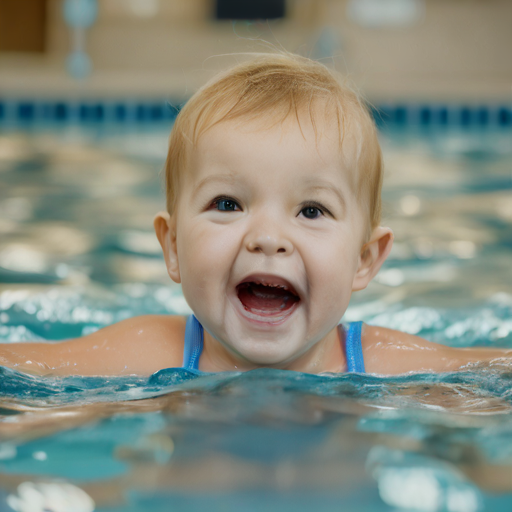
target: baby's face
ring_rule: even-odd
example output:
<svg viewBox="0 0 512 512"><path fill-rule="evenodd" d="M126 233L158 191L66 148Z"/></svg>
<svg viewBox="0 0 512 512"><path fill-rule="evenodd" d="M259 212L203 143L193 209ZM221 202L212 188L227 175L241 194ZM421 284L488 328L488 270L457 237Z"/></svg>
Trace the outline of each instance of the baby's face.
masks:
<svg viewBox="0 0 512 512"><path fill-rule="evenodd" d="M305 353L315 344L325 338L340 320L348 305L352 290L359 288L358 274L365 222L354 188L354 171L345 161L339 147L337 128L328 125L319 131L317 140L312 126L305 115L300 127L293 117L270 129L246 120L223 122L202 134L184 178L174 221L178 268L173 278L181 281L185 297L205 330L237 359L259 365L284 365ZM348 137L344 143L344 154L351 143Z"/></svg>

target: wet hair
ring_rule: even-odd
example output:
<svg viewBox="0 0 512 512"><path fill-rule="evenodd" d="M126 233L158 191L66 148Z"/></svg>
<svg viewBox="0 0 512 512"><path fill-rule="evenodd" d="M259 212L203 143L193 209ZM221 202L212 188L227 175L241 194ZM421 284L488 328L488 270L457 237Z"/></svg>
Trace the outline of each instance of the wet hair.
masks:
<svg viewBox="0 0 512 512"><path fill-rule="evenodd" d="M322 111L337 123L340 147L343 153L343 142L349 138L353 141L351 148L355 153L348 158L354 168L354 183L364 211L367 216L367 237L380 223L381 211L382 157L374 122L368 108L355 91L343 83L342 77L322 64L310 59L287 53L283 54L256 54L253 58L217 75L194 94L179 112L171 133L168 156L165 167L167 200L167 210L172 216L177 206L181 175L186 172L188 156L196 145L200 136L210 128L222 122L241 118L271 120L274 124L283 121L291 115L296 117L298 122L304 113L308 114L317 135L319 115Z"/></svg>

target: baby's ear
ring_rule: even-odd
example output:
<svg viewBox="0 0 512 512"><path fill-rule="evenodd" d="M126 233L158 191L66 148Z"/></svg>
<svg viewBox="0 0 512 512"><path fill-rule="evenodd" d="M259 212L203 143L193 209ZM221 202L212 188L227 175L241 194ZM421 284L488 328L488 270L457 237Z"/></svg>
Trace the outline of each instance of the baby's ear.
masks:
<svg viewBox="0 0 512 512"><path fill-rule="evenodd" d="M154 220L154 227L156 235L162 248L168 272L169 275L174 282L179 283L181 282L177 252L176 235L176 221L175 216L170 216L168 212L162 211L157 214Z"/></svg>
<svg viewBox="0 0 512 512"><path fill-rule="evenodd" d="M393 234L390 228L384 227L377 227L372 233L369 241L363 245L359 258L359 266L353 281L352 291L356 291L364 289L378 272L391 250L393 242Z"/></svg>

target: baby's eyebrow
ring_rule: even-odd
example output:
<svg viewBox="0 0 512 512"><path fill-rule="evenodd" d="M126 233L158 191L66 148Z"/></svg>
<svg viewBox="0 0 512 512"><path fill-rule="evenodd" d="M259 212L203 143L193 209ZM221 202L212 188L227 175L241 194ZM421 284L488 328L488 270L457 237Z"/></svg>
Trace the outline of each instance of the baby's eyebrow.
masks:
<svg viewBox="0 0 512 512"><path fill-rule="evenodd" d="M224 183L231 184L235 183L236 179L233 174L223 174L219 175L213 175L207 176L199 181L195 189L196 194L199 190L212 182L219 182Z"/></svg>
<svg viewBox="0 0 512 512"><path fill-rule="evenodd" d="M337 197L342 207L345 208L346 204L345 198L340 190L333 184L331 182L319 179L315 179L307 182L312 184L306 188L309 191L315 191L319 190L320 191L324 190L335 194Z"/></svg>

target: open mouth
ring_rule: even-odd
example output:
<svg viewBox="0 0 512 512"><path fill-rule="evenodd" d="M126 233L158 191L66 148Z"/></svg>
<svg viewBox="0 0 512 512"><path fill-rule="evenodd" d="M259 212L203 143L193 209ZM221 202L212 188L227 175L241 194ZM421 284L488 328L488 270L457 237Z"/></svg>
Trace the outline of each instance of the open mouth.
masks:
<svg viewBox="0 0 512 512"><path fill-rule="evenodd" d="M300 298L292 287L283 283L264 283L249 280L238 285L237 290L238 298L246 311L252 315L259 317L270 317L269 320L278 320L289 315L300 300Z"/></svg>

